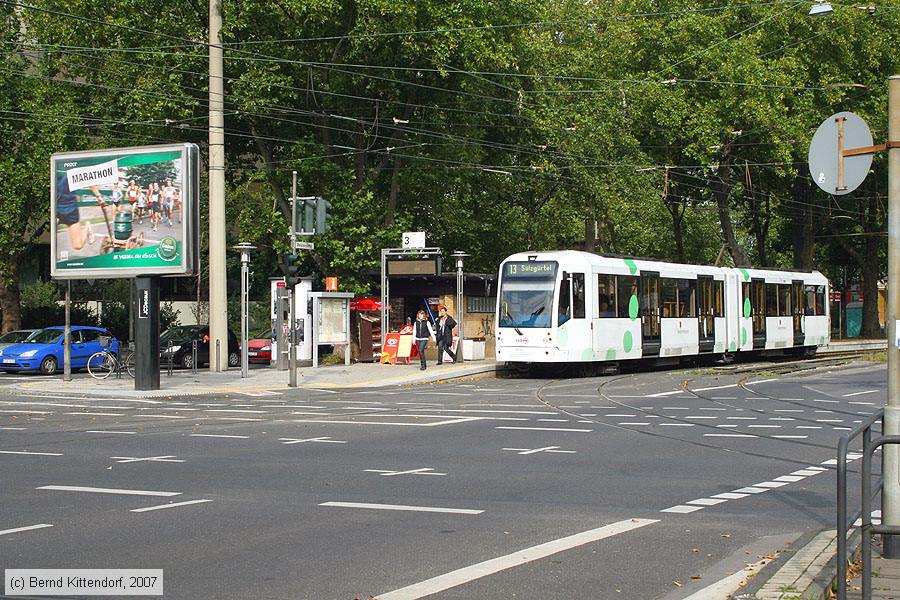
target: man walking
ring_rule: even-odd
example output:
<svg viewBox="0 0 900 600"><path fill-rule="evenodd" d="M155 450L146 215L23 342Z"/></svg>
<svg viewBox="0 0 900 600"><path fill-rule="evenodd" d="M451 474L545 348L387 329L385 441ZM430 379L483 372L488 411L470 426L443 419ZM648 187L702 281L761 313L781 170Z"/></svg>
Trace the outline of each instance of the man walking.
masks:
<svg viewBox="0 0 900 600"><path fill-rule="evenodd" d="M453 331L457 324L455 320L449 315L445 306L438 305L439 316L437 323L437 364L441 365L443 361L443 352L445 352L452 358L454 363L458 363L458 358L454 352L450 349L453 341Z"/></svg>

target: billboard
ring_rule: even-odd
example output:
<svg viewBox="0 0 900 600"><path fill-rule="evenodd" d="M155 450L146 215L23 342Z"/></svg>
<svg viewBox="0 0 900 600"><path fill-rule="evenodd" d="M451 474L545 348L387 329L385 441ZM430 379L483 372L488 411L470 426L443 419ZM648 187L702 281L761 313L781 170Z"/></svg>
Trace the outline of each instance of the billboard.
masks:
<svg viewBox="0 0 900 600"><path fill-rule="evenodd" d="M198 267L199 189L199 149L194 143L164 145L53 154L51 158L51 277L62 279L126 278L141 275L185 276L195 273Z"/></svg>

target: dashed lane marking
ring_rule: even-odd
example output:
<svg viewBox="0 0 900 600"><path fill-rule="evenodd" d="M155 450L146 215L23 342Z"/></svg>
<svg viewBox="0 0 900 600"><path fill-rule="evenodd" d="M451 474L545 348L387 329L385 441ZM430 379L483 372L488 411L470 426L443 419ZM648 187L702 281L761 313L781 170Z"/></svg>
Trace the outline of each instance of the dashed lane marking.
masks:
<svg viewBox="0 0 900 600"><path fill-rule="evenodd" d="M138 513L171 508L189 505L211 502L211 499L200 499L175 503L147 507L135 509L131 509L130 512L134 512Z"/></svg>
<svg viewBox="0 0 900 600"><path fill-rule="evenodd" d="M199 437L222 438L247 439L251 436L241 435L237 435L215 434L190 434L189 437Z"/></svg>
<svg viewBox="0 0 900 600"><path fill-rule="evenodd" d="M355 508L396 511L429 512L456 514L477 515L483 513L484 510L420 506L379 504L367 503L345 502L330 501L319 504L319 506L332 507ZM385 598L385 595L378 598Z"/></svg>
<svg viewBox="0 0 900 600"><path fill-rule="evenodd" d="M39 490L66 491L113 494L124 495L157 496L174 496L181 495L181 492L154 491L127 489L101 488L97 487L56 485L48 485L35 488Z"/></svg>
<svg viewBox="0 0 900 600"><path fill-rule="evenodd" d="M851 397L868 394L875 393L876 393L882 390L874 389L876 390L869 390L861 391L842 395L844 396L842 397Z"/></svg>
<svg viewBox="0 0 900 600"><path fill-rule="evenodd" d="M376 595L381 600L417 600L496 573L562 552L659 522L655 520L635 518L615 523L548 542L513 553L469 566L393 591Z"/></svg>
<svg viewBox="0 0 900 600"><path fill-rule="evenodd" d="M0 451L0 454L21 455L49 456L63 456L63 454L59 453L38 452L24 451Z"/></svg>
<svg viewBox="0 0 900 600"><path fill-rule="evenodd" d="M448 473L437 472L432 468L417 468L419 469L414 469L402 471L398 471L379 469L365 469L364 472L368 472L377 473L381 476L417 475L423 475L446 476Z"/></svg>
<svg viewBox="0 0 900 600"><path fill-rule="evenodd" d="M592 429L568 428L540 427L510 426L498 426L494 429L505 430L520 430L543 431L566 432L592 432Z"/></svg>
<svg viewBox="0 0 900 600"><path fill-rule="evenodd" d="M293 444L310 442L317 443L327 443L346 444L347 441L338 440L334 440L329 437L318 437L316 438L301 439L289 438L281 438L277 439L286 445Z"/></svg>
<svg viewBox="0 0 900 600"><path fill-rule="evenodd" d="M136 431L125 431L103 430L88 430L84 432L87 433L111 434L124 434L133 435L137 433Z"/></svg>
<svg viewBox="0 0 900 600"><path fill-rule="evenodd" d="M33 530L51 527L54 525L51 524L39 524L35 525L27 526L4 530L0 530L0 536L10 534Z"/></svg>
<svg viewBox="0 0 900 600"><path fill-rule="evenodd" d="M184 463L186 460L175 459L175 455L163 455L165 456L145 457L128 457L114 456L109 458L114 460L118 463L150 462L165 462Z"/></svg>
<svg viewBox="0 0 900 600"><path fill-rule="evenodd" d="M681 514L685 514L697 511L702 510L702 506L678 505L661 510L660 512L672 513Z"/></svg>
<svg viewBox="0 0 900 600"><path fill-rule="evenodd" d="M577 453L577 451L564 450L560 450L558 446L550 446L546 447L532 449L522 448L501 448L505 451L513 451L520 455L526 455L540 453Z"/></svg>

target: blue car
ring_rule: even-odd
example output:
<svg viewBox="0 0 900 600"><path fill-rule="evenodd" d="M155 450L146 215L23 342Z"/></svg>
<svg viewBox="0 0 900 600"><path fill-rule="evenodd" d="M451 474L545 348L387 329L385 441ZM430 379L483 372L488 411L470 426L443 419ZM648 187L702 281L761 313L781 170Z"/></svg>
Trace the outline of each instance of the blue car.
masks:
<svg viewBox="0 0 900 600"><path fill-rule="evenodd" d="M0 370L9 372L28 371L38 371L47 375L55 374L63 364L64 345L63 340L64 328L59 325L40 330L32 335L25 341L0 349ZM106 347L111 352L118 353L119 342L110 332L102 328L81 326L71 326L71 369L86 369L88 357ZM102 345L101 341L105 342L106 346Z"/></svg>

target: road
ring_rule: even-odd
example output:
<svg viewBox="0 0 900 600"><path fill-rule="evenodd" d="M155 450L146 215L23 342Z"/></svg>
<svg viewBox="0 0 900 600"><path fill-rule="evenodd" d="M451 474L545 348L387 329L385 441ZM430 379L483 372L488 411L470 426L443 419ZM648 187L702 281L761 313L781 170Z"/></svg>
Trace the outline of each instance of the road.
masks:
<svg viewBox="0 0 900 600"><path fill-rule="evenodd" d="M163 400L95 399L50 394L26 396L0 384L0 568L164 568L166 598L396 599L595 598L681 600L806 533L834 526L834 460L838 437L884 405L885 365L858 363L849 367L750 377L719 370L652 372L586 379L489 379L381 390L299 390Z"/></svg>

